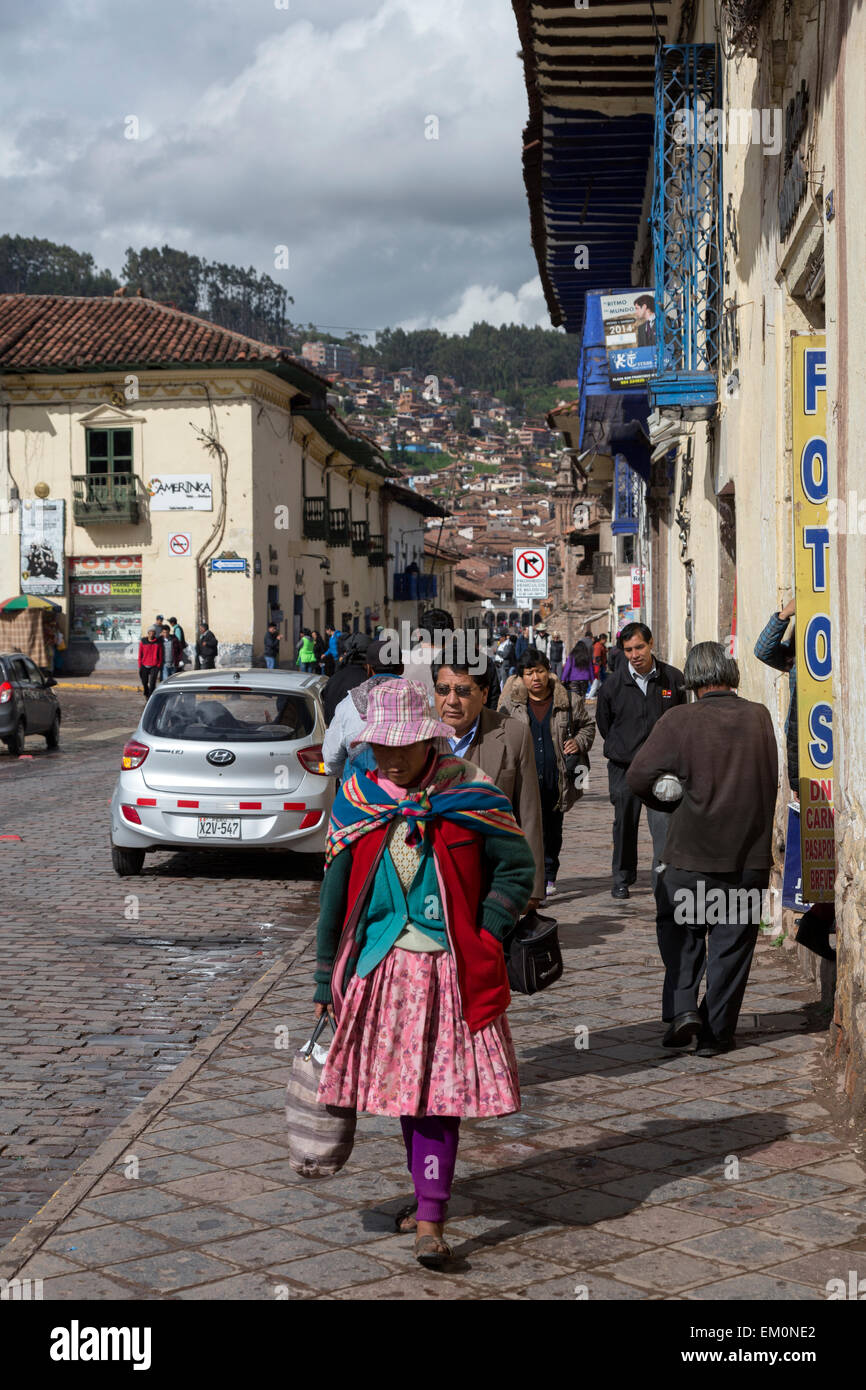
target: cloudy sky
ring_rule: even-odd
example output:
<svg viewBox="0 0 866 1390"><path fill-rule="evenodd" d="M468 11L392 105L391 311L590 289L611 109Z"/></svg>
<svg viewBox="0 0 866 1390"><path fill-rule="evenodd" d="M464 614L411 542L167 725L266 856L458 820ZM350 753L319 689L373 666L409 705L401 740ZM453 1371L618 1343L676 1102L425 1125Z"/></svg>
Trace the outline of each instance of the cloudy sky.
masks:
<svg viewBox="0 0 866 1390"><path fill-rule="evenodd" d="M465 332L475 320L549 325L529 240L529 220L521 173L521 135L528 108L510 0L25 0L0 0L0 231L44 237L92 252L99 266L120 273L126 246L169 244L209 258L251 265L280 279L296 301L289 315L299 322L371 330L391 324ZM275 269L274 247L289 247L289 270Z"/></svg>

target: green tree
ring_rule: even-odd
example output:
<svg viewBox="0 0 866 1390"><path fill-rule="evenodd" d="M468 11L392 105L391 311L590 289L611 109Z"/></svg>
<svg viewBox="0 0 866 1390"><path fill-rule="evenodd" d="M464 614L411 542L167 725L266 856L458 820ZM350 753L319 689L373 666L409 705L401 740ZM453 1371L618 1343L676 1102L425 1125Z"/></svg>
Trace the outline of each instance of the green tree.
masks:
<svg viewBox="0 0 866 1390"><path fill-rule="evenodd" d="M49 240L6 235L0 236L0 293L15 293L90 296L110 294L119 284L109 270L98 270L91 254L77 251L68 245L54 243Z"/></svg>
<svg viewBox="0 0 866 1390"><path fill-rule="evenodd" d="M140 289L146 298L169 303L186 312L198 312L205 265L201 258L165 245L161 248L143 247L137 251L130 247L126 251L126 259L121 273L124 284L134 291Z"/></svg>

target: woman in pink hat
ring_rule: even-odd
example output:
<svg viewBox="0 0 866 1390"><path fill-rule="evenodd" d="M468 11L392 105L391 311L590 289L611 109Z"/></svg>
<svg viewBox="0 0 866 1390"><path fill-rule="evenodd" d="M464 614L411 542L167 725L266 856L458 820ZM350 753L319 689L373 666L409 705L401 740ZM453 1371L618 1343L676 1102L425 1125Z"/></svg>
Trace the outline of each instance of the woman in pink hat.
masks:
<svg viewBox="0 0 866 1390"><path fill-rule="evenodd" d="M424 1266L440 1267L452 1254L442 1235L454 1170L461 1117L497 1117L518 1111L520 1102L516 1062L505 1014L510 998L502 941L532 897L534 857L506 798L484 772L462 759L436 753L437 739L454 731L429 715L426 691L419 682L395 678L371 690L365 729L356 741L371 744L377 770L357 773L340 786L329 829L317 940L316 1013L329 1009L337 1023L317 1095L320 1103L400 1118L416 1200L397 1217L397 1230L415 1233L415 1255Z"/></svg>

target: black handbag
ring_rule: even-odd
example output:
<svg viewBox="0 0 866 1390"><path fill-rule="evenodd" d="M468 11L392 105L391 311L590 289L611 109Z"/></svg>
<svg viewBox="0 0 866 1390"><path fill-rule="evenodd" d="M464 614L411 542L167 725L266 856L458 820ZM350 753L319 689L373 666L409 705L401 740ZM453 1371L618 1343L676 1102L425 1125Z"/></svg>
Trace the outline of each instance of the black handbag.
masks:
<svg viewBox="0 0 866 1390"><path fill-rule="evenodd" d="M534 909L523 917L505 943L507 973L512 992L530 995L545 989L560 979L563 973L563 962L558 936L558 926L555 918L540 916Z"/></svg>

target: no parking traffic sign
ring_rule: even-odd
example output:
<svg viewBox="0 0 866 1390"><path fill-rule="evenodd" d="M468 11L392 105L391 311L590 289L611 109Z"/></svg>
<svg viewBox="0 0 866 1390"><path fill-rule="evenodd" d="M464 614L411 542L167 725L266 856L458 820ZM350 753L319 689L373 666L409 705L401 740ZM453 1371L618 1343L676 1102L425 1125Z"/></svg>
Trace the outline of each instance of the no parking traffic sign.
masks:
<svg viewBox="0 0 866 1390"><path fill-rule="evenodd" d="M169 555L184 557L190 553L191 545L191 533L170 533L168 540Z"/></svg>
<svg viewBox="0 0 866 1390"><path fill-rule="evenodd" d="M513 553L514 587L514 599L515 603L548 597L548 545L515 547Z"/></svg>

